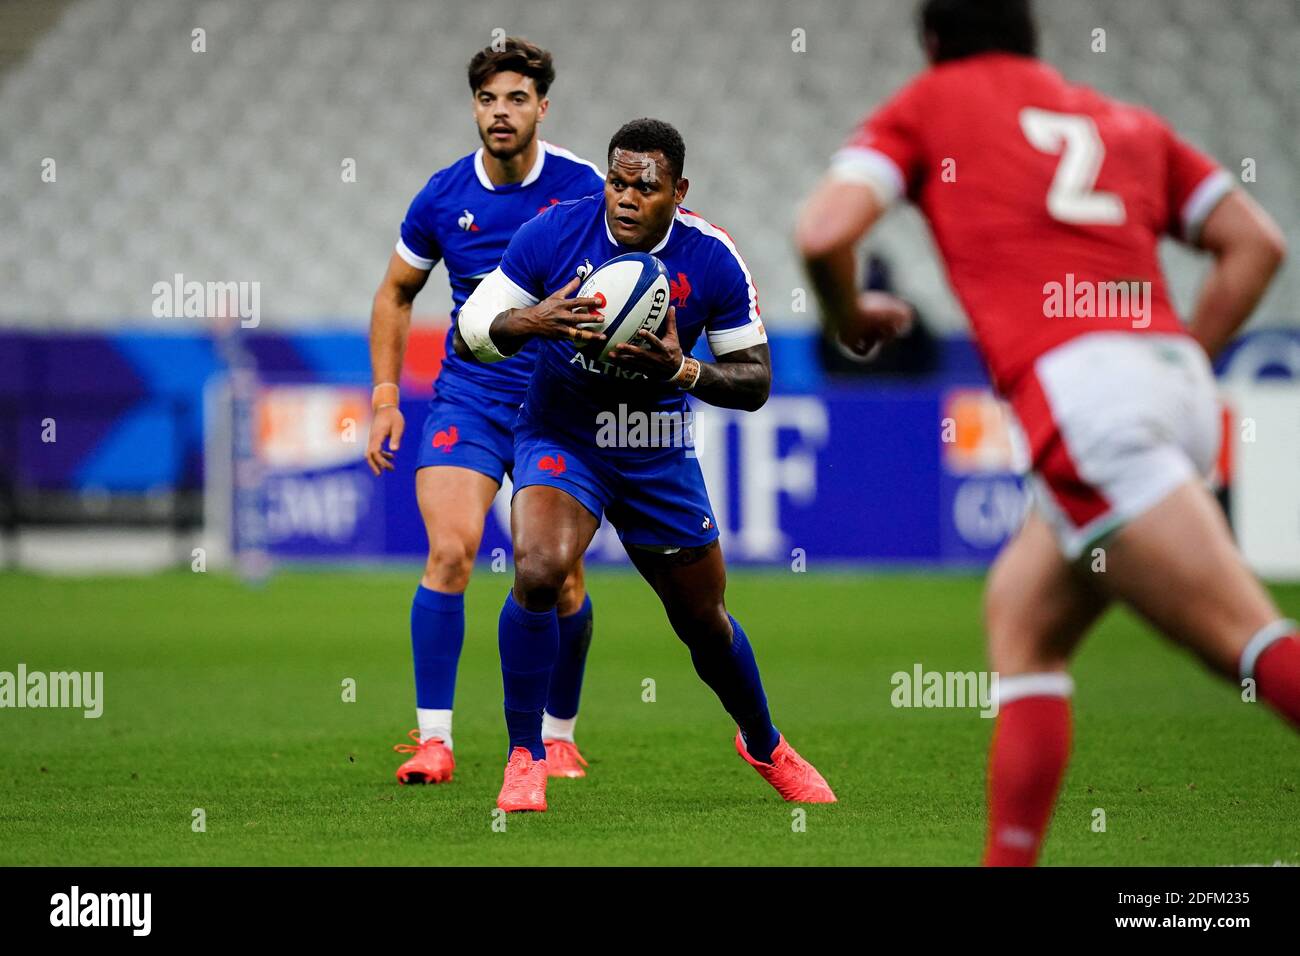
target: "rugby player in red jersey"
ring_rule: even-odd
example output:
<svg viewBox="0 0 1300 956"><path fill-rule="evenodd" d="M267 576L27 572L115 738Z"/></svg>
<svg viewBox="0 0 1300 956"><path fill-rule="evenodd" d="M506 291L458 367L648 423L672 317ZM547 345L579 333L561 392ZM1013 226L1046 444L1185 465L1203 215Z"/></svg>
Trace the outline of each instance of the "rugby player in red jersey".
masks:
<svg viewBox="0 0 1300 956"><path fill-rule="evenodd" d="M931 66L863 120L801 212L796 237L828 325L845 345L865 355L906 327L909 310L889 295L856 293L854 246L893 202L907 197L925 215L998 392L1008 400L1029 444L1034 508L988 574L985 615L991 665L999 675L999 711L989 759L987 865L1029 865L1036 861L1067 762L1071 737L1069 660L1085 634L1112 601L1123 602L1230 682L1253 680L1258 697L1300 726L1300 636L1245 565L1220 509L1203 483L1220 447L1220 414L1210 362L1250 315L1286 253L1279 227L1213 160L1183 140L1157 114L1073 84L1036 57L1036 28L1029 0L926 0L920 7L920 32ZM1209 253L1213 261L1185 327L1170 304L1157 253L1158 241L1166 234ZM1099 550L1104 551L1104 573L1093 572Z"/></svg>

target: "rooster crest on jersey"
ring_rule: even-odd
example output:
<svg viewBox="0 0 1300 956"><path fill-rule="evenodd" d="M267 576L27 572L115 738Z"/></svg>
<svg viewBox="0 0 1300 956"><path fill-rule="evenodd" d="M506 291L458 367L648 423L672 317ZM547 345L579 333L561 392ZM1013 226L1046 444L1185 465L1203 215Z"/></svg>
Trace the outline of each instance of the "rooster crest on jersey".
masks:
<svg viewBox="0 0 1300 956"><path fill-rule="evenodd" d="M606 339L581 350L589 358L605 360L616 345L630 342L643 330L659 335L666 319L670 290L666 268L657 257L644 253L628 253L611 259L592 272L578 291L578 296L603 299L605 304L595 315L601 320L585 324L583 328L604 332Z"/></svg>

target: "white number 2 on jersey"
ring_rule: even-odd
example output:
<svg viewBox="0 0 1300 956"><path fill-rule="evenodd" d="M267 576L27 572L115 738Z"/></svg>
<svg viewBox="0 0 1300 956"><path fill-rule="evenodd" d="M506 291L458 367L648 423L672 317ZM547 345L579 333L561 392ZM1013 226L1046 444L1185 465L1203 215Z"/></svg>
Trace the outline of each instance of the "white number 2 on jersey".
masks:
<svg viewBox="0 0 1300 956"><path fill-rule="evenodd" d="M1093 190L1106 150L1092 118L1084 115L1064 114L1027 107L1020 111L1019 119L1022 130L1033 147L1043 152L1062 156L1047 195L1047 209L1052 217L1064 223L1122 225L1126 216L1123 200L1117 194Z"/></svg>

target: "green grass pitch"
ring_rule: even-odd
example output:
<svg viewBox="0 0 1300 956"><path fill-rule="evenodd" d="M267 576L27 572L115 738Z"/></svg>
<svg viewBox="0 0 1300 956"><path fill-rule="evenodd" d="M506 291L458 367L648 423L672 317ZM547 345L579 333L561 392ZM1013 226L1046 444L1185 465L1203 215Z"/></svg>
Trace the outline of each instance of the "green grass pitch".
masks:
<svg viewBox="0 0 1300 956"><path fill-rule="evenodd" d="M733 751L734 727L693 671L649 590L631 573L591 574L596 624L577 739L591 762L587 779L551 781L547 814L510 816L504 833L493 830L493 810L505 752L495 622L508 579L480 567L468 593L467 634L456 699L456 778L448 785L400 788L393 776L414 713L407 624L413 573L284 571L260 589L247 589L227 576L179 572L154 578L60 580L0 574L0 669L104 671L104 714L96 720L68 710L0 710L0 865L92 865L839 864L962 865L977 862L983 834L983 770L991 723L972 710L894 709L890 675L920 662L927 670L976 670L983 666L978 577L866 573L732 572L728 604L754 641L776 723L836 788L840 804L809 807L804 825ZM1075 753L1042 860L1047 865L1271 864L1300 862L1300 768L1294 735L1260 704L1248 703L1124 613L1111 613L1076 661ZM1300 587L1273 589L1286 612L1300 617ZM342 700L346 678L356 680L356 702ZM206 814L206 833L191 828L196 807ZM1093 830L1096 808L1105 811L1105 833ZM647 677L655 681L655 701L642 700Z"/></svg>

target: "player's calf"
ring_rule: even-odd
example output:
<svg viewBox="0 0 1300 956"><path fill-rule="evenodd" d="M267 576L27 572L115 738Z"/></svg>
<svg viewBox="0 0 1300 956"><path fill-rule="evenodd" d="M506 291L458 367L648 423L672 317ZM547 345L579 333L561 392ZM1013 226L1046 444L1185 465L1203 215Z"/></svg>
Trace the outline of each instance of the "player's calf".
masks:
<svg viewBox="0 0 1300 956"><path fill-rule="evenodd" d="M690 648L708 649L712 647L725 648L732 644L734 637L732 619L722 603L711 603L701 607L668 608L667 612L670 625L679 639Z"/></svg>
<svg viewBox="0 0 1300 956"><path fill-rule="evenodd" d="M594 619L591 598L585 594L583 567L580 560L565 580L557 605L559 641L557 654L551 677L546 706L543 713L542 736L547 755L548 775L571 778L584 777L587 762L576 746L575 730L586 660L594 628Z"/></svg>
<svg viewBox="0 0 1300 956"><path fill-rule="evenodd" d="M534 485L519 489L512 506L512 534L515 551L516 573L513 587L506 597L499 620L499 642L510 765L519 764L514 771L508 766L503 794L514 786L512 778L534 782L517 786L532 788L540 772L544 807L546 752L542 737L543 714L560 643L560 629L556 607L563 585L596 531L597 519L567 494L553 488ZM527 760L516 761L521 752Z"/></svg>
<svg viewBox="0 0 1300 956"><path fill-rule="evenodd" d="M396 772L400 782L440 783L452 780L452 712L457 671L465 633L464 593L482 532L483 519L497 489L496 482L484 474L460 467L425 467L416 472L416 492L429 546L424 573L411 603L410 626L418 724L414 746L399 745L412 755Z"/></svg>
<svg viewBox="0 0 1300 956"><path fill-rule="evenodd" d="M715 605L706 602L678 614L673 623L674 628L689 650L697 674L715 693L738 727L735 744L738 753L788 802L833 803L837 799L829 785L812 764L799 755L774 726L752 648L742 627L719 602Z"/></svg>
<svg viewBox="0 0 1300 956"><path fill-rule="evenodd" d="M1074 686L1068 675L1060 671L1022 674L998 678L998 715L989 757L987 796L989 819L984 866L1032 866L1036 859L1046 833L1069 756L1071 737L1070 697Z"/></svg>
<svg viewBox="0 0 1300 956"><path fill-rule="evenodd" d="M1072 682L1064 670L1079 641L1106 606L1107 600L1062 557L1050 529L1038 514L1031 514L1016 537L1006 546L990 572L985 595L985 616L991 668L998 674L998 715L990 750L988 770L988 827L984 863L991 866L1032 866L1041 848L1070 754Z"/></svg>
<svg viewBox="0 0 1300 956"><path fill-rule="evenodd" d="M753 650L741 625L720 606L695 609L695 613L678 615L672 622L675 632L687 647L697 674L715 693L727 711L737 723L747 751L755 760L769 762L781 738L772 722Z"/></svg>
<svg viewBox="0 0 1300 956"><path fill-rule="evenodd" d="M585 588L585 572L584 563L580 558L566 576L557 600L557 609L560 617L568 617L581 613L589 601Z"/></svg>
<svg viewBox="0 0 1300 956"><path fill-rule="evenodd" d="M725 563L716 541L706 545L664 554L636 548L628 549L635 565L655 590L679 639L688 647L697 675L713 690L728 713L736 721L747 751L757 762L768 763L781 738L772 723L754 654L742 626L725 610Z"/></svg>
<svg viewBox="0 0 1300 956"><path fill-rule="evenodd" d="M525 749L535 761L544 761L546 756L541 734L543 709L546 702L550 679L559 643L557 616L553 607L543 611L533 611L521 605L511 592L506 598L499 620L499 648L503 680L505 714L511 752L519 748Z"/></svg>

